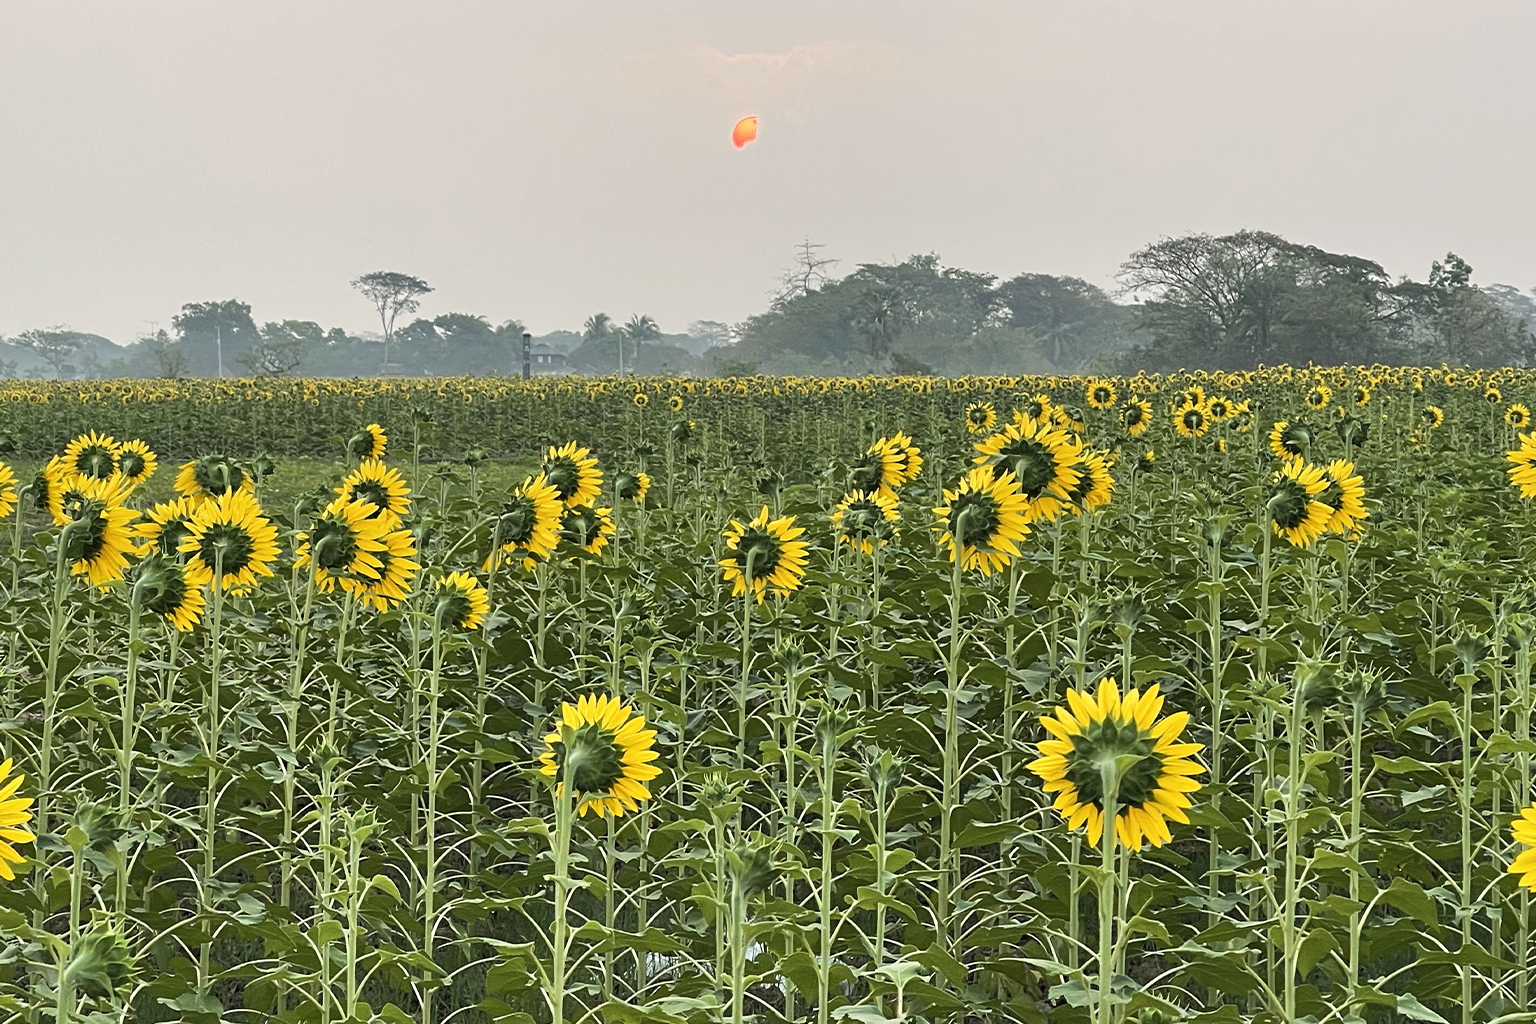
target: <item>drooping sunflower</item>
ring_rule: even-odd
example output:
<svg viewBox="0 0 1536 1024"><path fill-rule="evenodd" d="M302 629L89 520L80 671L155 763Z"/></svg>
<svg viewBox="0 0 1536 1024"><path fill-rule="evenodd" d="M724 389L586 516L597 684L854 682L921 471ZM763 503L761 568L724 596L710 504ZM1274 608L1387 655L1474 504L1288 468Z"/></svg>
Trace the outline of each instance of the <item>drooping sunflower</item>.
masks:
<svg viewBox="0 0 1536 1024"><path fill-rule="evenodd" d="M595 508L583 505L567 507L562 514L560 529L561 540L590 554L599 555L615 531L611 508Z"/></svg>
<svg viewBox="0 0 1536 1024"><path fill-rule="evenodd" d="M0 518L9 517L15 509L18 498L15 486L16 478L12 468L0 461Z"/></svg>
<svg viewBox="0 0 1536 1024"><path fill-rule="evenodd" d="M1314 410L1320 410L1326 408L1332 400L1332 390L1327 384L1319 382L1307 392L1305 399L1307 406Z"/></svg>
<svg viewBox="0 0 1536 1024"><path fill-rule="evenodd" d="M362 462L383 459L388 446L388 436L379 423L370 423L347 441L347 453Z"/></svg>
<svg viewBox="0 0 1536 1024"><path fill-rule="evenodd" d="M1291 423L1285 420L1276 422L1269 435L1269 447L1276 457L1283 460L1304 456L1312 443L1312 437L1309 429L1302 423Z"/></svg>
<svg viewBox="0 0 1536 1024"><path fill-rule="evenodd" d="M540 773L555 780L556 797L565 796L565 781L569 781L579 817L590 812L617 817L637 810L639 803L651 797L645 784L659 775L661 770L653 763L659 755L654 748L656 733L645 728L645 720L615 697L584 695L574 704L562 703L559 727L545 737L545 748L540 758Z"/></svg>
<svg viewBox="0 0 1536 1024"><path fill-rule="evenodd" d="M377 578L343 577L340 582L345 591L378 612L384 612L404 601L409 597L414 580L421 567L417 560L416 538L409 529L398 528L386 533L382 539L384 549L375 553L379 565Z"/></svg>
<svg viewBox="0 0 1536 1024"><path fill-rule="evenodd" d="M1268 508L1274 532L1296 547L1308 545L1326 533L1335 510L1317 498L1328 486L1322 469L1297 457L1285 462L1281 469L1274 474L1274 483L1268 501Z"/></svg>
<svg viewBox="0 0 1536 1024"><path fill-rule="evenodd" d="M56 496L65 518L57 524L63 528L60 534L72 575L84 575L91 584L99 586L122 578L128 566L128 556L137 552L131 525L139 513L123 504L129 491L120 478L100 479L75 475Z"/></svg>
<svg viewBox="0 0 1536 1024"><path fill-rule="evenodd" d="M1157 848L1172 840L1168 820L1186 824L1192 795L1202 787L1194 777L1206 771L1194 758L1204 745L1179 741L1190 715L1180 711L1159 720L1164 701L1155 683L1143 693L1133 687L1122 698L1113 680L1105 679L1094 696L1067 689L1067 706L1041 718L1041 726L1053 737L1037 744L1040 756L1027 767L1044 781L1044 792L1056 794L1052 805L1071 830L1085 827L1089 846L1096 847L1104 835L1105 799L1101 762L1127 755L1138 758L1121 776L1115 789L1115 834L1117 841L1139 852L1147 842Z"/></svg>
<svg viewBox="0 0 1536 1024"><path fill-rule="evenodd" d="M301 569L313 567L318 583L329 578L348 580L378 580L382 565L379 554L386 549L382 538L391 530L393 523L383 517L376 516L374 506L362 500L350 501L338 496L317 516L310 530L298 533L299 546L295 552L296 566Z"/></svg>
<svg viewBox="0 0 1536 1024"><path fill-rule="evenodd" d="M1001 431L974 445L977 454L973 460L975 466L988 468L995 474L1008 474L1026 502L1024 513L1026 522L1053 521L1064 512L1063 505L1081 478L1082 444L1062 430L1044 420L1014 420Z"/></svg>
<svg viewBox="0 0 1536 1024"><path fill-rule="evenodd" d="M243 490L232 490L202 504L190 524L187 536L182 539L179 550L188 555L189 576L198 586L217 585L224 591L241 590L254 586L258 577L274 575L271 565L279 555L276 528L264 514L252 494ZM215 581L216 568L222 572L220 579Z"/></svg>
<svg viewBox="0 0 1536 1024"><path fill-rule="evenodd" d="M135 569L135 592L140 593L144 608L165 618L178 632L187 632L194 628L200 620L207 604L200 586L190 578L187 567L167 554L156 551L149 554Z"/></svg>
<svg viewBox="0 0 1536 1024"><path fill-rule="evenodd" d="M1186 401L1174 410L1173 417L1176 433L1187 439L1197 439L1203 436L1209 429L1211 421L1204 403L1192 404Z"/></svg>
<svg viewBox="0 0 1536 1024"><path fill-rule="evenodd" d="M1020 553L1016 544L1030 533L1028 513L1031 501L1019 488L1012 472L987 466L977 466L962 477L954 490L943 490L944 506L933 509L938 522L934 528L939 534L939 545L948 547L951 562L958 557L963 570L977 568L986 576L1005 567Z"/></svg>
<svg viewBox="0 0 1536 1024"><path fill-rule="evenodd" d="M1150 429L1153 413L1151 403L1145 400L1133 397L1121 412L1121 421L1129 436L1136 437L1145 433Z"/></svg>
<svg viewBox="0 0 1536 1024"><path fill-rule="evenodd" d="M840 541L867 555L872 554L876 545L891 539L896 533L895 525L900 519L897 498L892 494L882 491L868 492L856 490L847 493L829 517Z"/></svg>
<svg viewBox="0 0 1536 1024"><path fill-rule="evenodd" d="M965 424L968 433L986 433L993 429L997 421L997 416L995 408L991 402L979 402L968 405L965 411Z"/></svg>
<svg viewBox="0 0 1536 1024"><path fill-rule="evenodd" d="M76 437L67 444L63 458L64 464L71 473L92 479L105 480L118 471L118 459L121 445L108 435L99 435L94 430Z"/></svg>
<svg viewBox="0 0 1536 1024"><path fill-rule="evenodd" d="M26 826L33 819L30 810L34 799L16 795L27 776L18 772L13 775L14 764L12 759L6 758L0 765L0 877L7 881L14 881L16 877L13 865L22 865L27 861L14 847L19 844L33 843L35 837Z"/></svg>
<svg viewBox="0 0 1536 1024"><path fill-rule="evenodd" d="M334 491L347 504L362 501L370 507L370 517L383 519L388 528L393 528L409 513L411 505L410 489L400 471L376 459L369 459L360 463Z"/></svg>
<svg viewBox="0 0 1536 1024"><path fill-rule="evenodd" d="M149 480L157 470L158 466L157 456L144 440L134 439L123 444L118 453L118 469L125 480L135 487L139 486Z"/></svg>
<svg viewBox="0 0 1536 1024"><path fill-rule="evenodd" d="M1507 461L1511 464L1508 470L1511 484L1519 489L1523 498L1536 498L1536 432L1519 434L1519 446L1506 454Z"/></svg>
<svg viewBox="0 0 1536 1024"><path fill-rule="evenodd" d="M1113 491L1113 480L1104 451L1090 451L1084 455L1079 465L1081 472L1078 483L1074 486L1068 497L1068 506L1078 514L1089 511L1110 501Z"/></svg>
<svg viewBox="0 0 1536 1024"><path fill-rule="evenodd" d="M1095 379L1089 381L1086 389L1085 396L1088 405L1093 409L1103 411L1114 407L1118 398L1118 394L1113 382Z"/></svg>
<svg viewBox="0 0 1536 1024"><path fill-rule="evenodd" d="M198 506L189 498L179 497L170 501L156 504L145 513L143 520L135 525L134 534L142 543L142 548L153 548L166 555L179 556L181 540L190 533L190 521L195 517Z"/></svg>
<svg viewBox="0 0 1536 1024"><path fill-rule="evenodd" d="M232 491L252 491L254 487L253 479L232 459L225 455L213 454L185 463L180 468L173 486L179 495L191 499L198 504L221 496Z"/></svg>
<svg viewBox="0 0 1536 1024"><path fill-rule="evenodd" d="M648 474L641 472L619 474L615 481L616 496L621 500L630 501L643 505L652 482Z"/></svg>
<svg viewBox="0 0 1536 1024"><path fill-rule="evenodd" d="M1444 412L1440 407L1433 405L1425 405L1421 411L1421 415L1429 429L1437 429L1444 423Z"/></svg>
<svg viewBox="0 0 1536 1024"><path fill-rule="evenodd" d="M468 572L458 571L437 579L438 597L435 614L446 629L471 630L480 626L489 612L489 599L485 588Z"/></svg>
<svg viewBox="0 0 1536 1024"><path fill-rule="evenodd" d="M1369 515L1364 505L1364 488L1362 478L1357 474L1353 463L1334 459L1325 469L1326 485L1323 491L1317 495L1317 500L1328 506L1332 512L1327 527L1328 531L1350 538L1358 531L1360 522Z"/></svg>
<svg viewBox="0 0 1536 1024"><path fill-rule="evenodd" d="M768 507L764 505L756 516L745 524L733 519L723 534L729 555L720 561L724 579L733 584L732 596L743 596L750 586L758 603L762 603L770 589L777 596L786 597L800 586L804 575L808 544L800 538L806 530L795 525L793 515L771 520Z"/></svg>
<svg viewBox="0 0 1536 1024"><path fill-rule="evenodd" d="M1512 822L1512 839L1524 847L1508 867L1508 873L1520 876L1519 885L1536 892L1536 806L1530 806L1521 811L1520 816ZM4 778L4 766L0 766L0 778ZM0 803L0 816L4 813L4 805ZM0 791L0 797L5 796L5 791Z"/></svg>
<svg viewBox="0 0 1536 1024"><path fill-rule="evenodd" d="M596 459L587 448L578 446L575 442L569 442L560 448L550 447L542 467L542 474L565 506L590 505L601 495L603 476Z"/></svg>
<svg viewBox="0 0 1536 1024"><path fill-rule="evenodd" d="M1529 426L1531 414L1528 407L1520 403L1512 403L1506 411L1505 418L1506 424L1517 431Z"/></svg>
<svg viewBox="0 0 1536 1024"><path fill-rule="evenodd" d="M555 488L540 474L526 480L501 506L497 529L501 541L499 551L488 558L483 568L488 572L493 568L493 560L502 565L509 558L548 559L558 544L561 517L564 506Z"/></svg>

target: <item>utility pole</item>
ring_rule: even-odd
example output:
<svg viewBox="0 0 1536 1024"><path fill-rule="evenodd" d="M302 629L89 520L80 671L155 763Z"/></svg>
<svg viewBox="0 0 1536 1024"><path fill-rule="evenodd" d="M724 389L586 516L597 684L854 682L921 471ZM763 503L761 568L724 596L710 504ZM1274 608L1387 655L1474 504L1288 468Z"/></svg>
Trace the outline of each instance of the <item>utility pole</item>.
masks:
<svg viewBox="0 0 1536 1024"><path fill-rule="evenodd" d="M621 329L614 332L618 342L618 375L622 377L624 373L623 360L623 351L624 335Z"/></svg>
<svg viewBox="0 0 1536 1024"><path fill-rule="evenodd" d="M217 376L221 379L224 375L224 370L222 360L222 340L221 325L216 324L216 340L218 365Z"/></svg>
<svg viewBox="0 0 1536 1024"><path fill-rule="evenodd" d="M522 378L527 381L531 376L531 333L525 331L522 335Z"/></svg>

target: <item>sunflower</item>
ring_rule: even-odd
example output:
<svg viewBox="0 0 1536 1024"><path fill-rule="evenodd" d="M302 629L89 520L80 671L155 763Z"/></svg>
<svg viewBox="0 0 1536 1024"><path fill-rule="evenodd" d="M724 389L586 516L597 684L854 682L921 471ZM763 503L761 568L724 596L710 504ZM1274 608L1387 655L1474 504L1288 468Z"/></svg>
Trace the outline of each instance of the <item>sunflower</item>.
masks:
<svg viewBox="0 0 1536 1024"><path fill-rule="evenodd" d="M673 395L668 400L668 405L672 412L680 412L684 407L684 399L679 395Z"/></svg>
<svg viewBox="0 0 1536 1024"><path fill-rule="evenodd" d="M1207 397L1204 388L1198 384L1180 392L1180 400L1178 404L1183 405L1200 406L1204 405Z"/></svg>
<svg viewBox="0 0 1536 1024"><path fill-rule="evenodd" d="M1430 430L1437 429L1444 423L1444 412L1440 407L1433 405L1425 405L1421 411L1422 418Z"/></svg>
<svg viewBox="0 0 1536 1024"><path fill-rule="evenodd" d="M795 526L792 515L770 520L769 508L764 505L758 515L745 524L733 519L723 534L730 555L720 561L725 581L733 583L732 596L744 595L749 584L759 604L763 601L770 587L777 596L786 597L799 587L804 575L808 545L801 538L805 528Z"/></svg>
<svg viewBox="0 0 1536 1024"><path fill-rule="evenodd" d="M585 447L578 447L574 441L559 448L550 447L542 468L542 475L555 489L564 506L590 505L600 497L603 477L596 460Z"/></svg>
<svg viewBox="0 0 1536 1024"><path fill-rule="evenodd" d="M1118 396L1115 386L1109 381L1095 379L1090 381L1086 389L1085 397L1088 405L1095 410L1107 410L1115 406Z"/></svg>
<svg viewBox="0 0 1536 1024"><path fill-rule="evenodd" d="M1044 421L1016 420L1001 431L974 445L977 454L973 460L975 466L989 468L994 474L1010 474L1013 485L1024 498L1026 522L1056 519L1063 511L1062 505L1077 485L1081 475L1079 464L1082 453L1081 443L1068 436L1066 432Z"/></svg>
<svg viewBox="0 0 1536 1024"><path fill-rule="evenodd" d="M631 501L643 505L652 482L648 474L641 472L620 474L615 480L615 489L617 497L621 500Z"/></svg>
<svg viewBox="0 0 1536 1024"><path fill-rule="evenodd" d="M1506 412L1505 417L1506 424L1516 430L1522 429L1530 424L1530 409L1522 403L1515 403L1510 405Z"/></svg>
<svg viewBox="0 0 1536 1024"><path fill-rule="evenodd" d="M892 494L880 491L870 492L855 490L845 495L830 517L839 541L849 545L866 555L872 554L875 546L893 538L896 533L895 523L900 520L897 498Z"/></svg>
<svg viewBox="0 0 1536 1024"><path fill-rule="evenodd" d="M1305 425L1282 420L1276 422L1269 435L1269 447L1278 459L1285 460L1305 455L1312 441L1310 431Z"/></svg>
<svg viewBox="0 0 1536 1024"><path fill-rule="evenodd" d="M1503 396L1501 390L1497 387L1490 384L1485 390L1484 397L1487 402L1492 405L1498 405L1503 403Z"/></svg>
<svg viewBox="0 0 1536 1024"><path fill-rule="evenodd" d="M1064 431L1081 435L1086 432L1086 423L1080 410L1075 407L1059 405L1052 410L1052 422Z"/></svg>
<svg viewBox="0 0 1536 1024"><path fill-rule="evenodd" d="M1188 439L1197 439L1209 431L1210 419L1204 402L1192 404L1187 401L1174 410L1173 417L1176 431L1179 435Z"/></svg>
<svg viewBox="0 0 1536 1024"><path fill-rule="evenodd" d="M1372 395L1371 387L1364 385L1358 385L1353 389L1352 396L1353 404L1357 407L1362 407L1366 405L1370 402Z"/></svg>
<svg viewBox="0 0 1536 1024"><path fill-rule="evenodd" d="M1149 448L1140 455L1137 464L1137 471L1143 473L1152 471L1156 467L1157 457L1154 449Z"/></svg>
<svg viewBox="0 0 1536 1024"><path fill-rule="evenodd" d="M15 509L18 498L15 488L16 478L12 468L0 461L0 518L9 517Z"/></svg>
<svg viewBox="0 0 1536 1024"><path fill-rule="evenodd" d="M231 491L253 491L254 484L249 475L232 459L225 455L213 454L185 463L181 466L173 486L180 496L189 498L200 504L208 499L217 498Z"/></svg>
<svg viewBox="0 0 1536 1024"><path fill-rule="evenodd" d="M997 421L997 415L994 406L989 402L979 402L968 405L965 411L965 424L968 433L986 433L993 429Z"/></svg>
<svg viewBox="0 0 1536 1024"><path fill-rule="evenodd" d="M179 632L191 631L200 620L206 605L201 587L190 577L188 568L169 555L156 551L148 555L136 568L135 594L139 596L144 608L165 618Z"/></svg>
<svg viewBox="0 0 1536 1024"><path fill-rule="evenodd" d="M388 435L378 423L370 423L347 441L347 453L362 462L373 460L383 460L388 444Z"/></svg>
<svg viewBox="0 0 1536 1024"><path fill-rule="evenodd" d="M1012 472L978 465L962 477L955 489L943 491L944 506L934 509L940 545L948 545L951 562L959 556L962 569L977 568L987 576L1009 564L1019 553L1017 543L1030 533L1028 510L1032 502L1019 488Z"/></svg>
<svg viewBox="0 0 1536 1024"><path fill-rule="evenodd" d="M119 452L122 446L110 436L98 434L94 431L75 437L66 447L63 458L64 463L70 472L89 478L102 480L110 478L118 469Z"/></svg>
<svg viewBox="0 0 1536 1024"><path fill-rule="evenodd" d="M16 877L12 865L23 865L27 860L15 850L15 845L34 842L34 835L25 826L33 819L29 810L34 800L28 797L17 797L16 794L26 777L20 773L12 774L14 767L12 759L7 758L0 765L0 877L7 881L14 881Z"/></svg>
<svg viewBox="0 0 1536 1024"><path fill-rule="evenodd" d="M1508 873L1520 876L1519 884L1536 892L1536 805L1522 810L1520 816L1512 824L1512 836L1515 841L1525 847L1515 858L1508 868ZM5 823L5 804L0 802L0 824ZM6 768L11 764L8 760L4 766L0 766L0 780L4 777ZM8 786L5 791L0 791L0 800L12 791ZM5 847L0 843L0 855Z"/></svg>
<svg viewBox="0 0 1536 1024"><path fill-rule="evenodd" d="M485 588L469 573L458 571L437 580L438 597L435 614L445 628L471 630L480 626L489 612L489 600Z"/></svg>
<svg viewBox="0 0 1536 1024"><path fill-rule="evenodd" d="M189 534L191 521L196 514L198 505L192 499L179 497L171 501L155 504L145 515L144 520L135 525L134 536L144 543L140 546L146 549L152 547L167 555L177 556L183 538Z"/></svg>
<svg viewBox="0 0 1536 1024"><path fill-rule="evenodd" d="M1050 419L1053 406L1051 398L1046 393L1042 392L1035 395L1024 403L1014 414L1013 421L1018 422L1021 417L1042 421Z"/></svg>
<svg viewBox="0 0 1536 1024"><path fill-rule="evenodd" d="M1335 510L1317 498L1327 488L1327 480L1322 469L1298 457L1288 460L1274 475L1275 485L1267 503L1274 532L1296 547L1306 546L1324 534L1333 518Z"/></svg>
<svg viewBox="0 0 1536 1024"><path fill-rule="evenodd" d="M124 505L128 489L119 476L106 480L73 476L65 488L55 495L66 516L58 525L65 527L60 535L72 575L85 575L91 584L99 586L122 578L128 566L128 556L137 553L131 523L139 516L136 511Z"/></svg>
<svg viewBox="0 0 1536 1024"><path fill-rule="evenodd" d="M321 512L309 530L298 533L299 546L295 552L295 566L301 569L313 566L318 582L333 577L354 581L378 579L383 564L377 555L385 549L383 538L394 526L389 520L374 515L375 507L362 500L349 501L338 496Z"/></svg>
<svg viewBox="0 0 1536 1024"><path fill-rule="evenodd" d="M143 440L133 439L123 444L118 453L118 468L124 479L136 487L151 479L158 467L157 456Z"/></svg>
<svg viewBox="0 0 1536 1024"><path fill-rule="evenodd" d="M1081 474L1078 482L1068 496L1068 504L1077 513L1089 511L1108 502L1113 494L1113 480L1104 452L1093 451L1085 454L1080 463Z"/></svg>
<svg viewBox="0 0 1536 1024"><path fill-rule="evenodd" d="M233 490L201 505L189 526L189 532L181 541L180 550L188 555L189 578L199 585L216 585L226 591L251 587L256 583L257 577L274 575L270 564L278 557L277 529L264 514L253 496L245 490ZM215 573L220 570L223 576L215 582Z"/></svg>
<svg viewBox="0 0 1536 1024"><path fill-rule="evenodd" d="M1523 498L1536 498L1536 432L1519 434L1519 447L1508 452L1506 458L1511 465L1508 470L1511 484L1519 489Z"/></svg>
<svg viewBox="0 0 1536 1024"><path fill-rule="evenodd" d="M1208 399L1206 405L1206 410L1212 423L1220 423L1232 415L1234 410L1232 405L1225 397L1215 396Z"/></svg>
<svg viewBox="0 0 1536 1024"><path fill-rule="evenodd" d="M373 553L379 564L377 577L343 577L340 581L342 588L352 596L379 612L384 612L405 600L410 594L415 577L422 567L418 562L415 536L409 529L397 528L382 536L383 550Z"/></svg>
<svg viewBox="0 0 1536 1024"><path fill-rule="evenodd" d="M539 773L556 780L555 794L563 798L569 780L579 817L591 810L599 816L621 816L652 796L644 784L660 774L660 769L651 763L659 757L654 748L655 732L645 728L645 720L614 697L585 695L574 704L562 703L559 728L546 736Z"/></svg>
<svg viewBox="0 0 1536 1024"><path fill-rule="evenodd" d="M1362 478L1356 473L1353 463L1334 459L1324 471L1328 484L1316 499L1329 506L1332 514L1326 529L1345 537L1352 537L1358 530L1360 521L1367 517L1368 513L1363 503L1364 491Z"/></svg>
<svg viewBox="0 0 1536 1024"><path fill-rule="evenodd" d="M636 392L633 398L633 405L637 408L644 409L649 403L649 396L643 392Z"/></svg>
<svg viewBox="0 0 1536 1024"><path fill-rule="evenodd" d="M560 529L560 539L593 555L600 554L615 530L611 508L595 508L583 505L567 507L562 514Z"/></svg>
<svg viewBox="0 0 1536 1024"><path fill-rule="evenodd" d="M1146 842L1157 848L1172 840L1167 820L1189 824L1190 796L1202 787L1193 777L1206 770L1192 758L1202 750L1204 745L1178 741L1190 715L1181 711L1158 720L1164 702L1155 682L1143 694L1134 688L1121 697L1113 680L1105 679L1094 696L1067 689L1067 706L1041 718L1041 726L1053 737L1037 744L1041 756L1027 767L1044 781L1044 792L1056 794L1052 805L1073 831L1085 825L1089 846L1096 847L1104 835L1105 810L1101 763L1129 755L1137 759L1119 779L1114 800L1116 841L1140 852Z"/></svg>
<svg viewBox="0 0 1536 1024"><path fill-rule="evenodd" d="M540 474L526 480L501 506L498 529L501 542L498 553L487 558L484 568L488 573L493 567L493 561L499 562L516 555L538 559L549 559L558 543L563 505L556 489Z"/></svg>
<svg viewBox="0 0 1536 1024"><path fill-rule="evenodd" d="M1307 393L1305 400L1308 407L1314 410L1320 410L1326 408L1332 400L1332 389L1326 384L1319 382Z"/></svg>
<svg viewBox="0 0 1536 1024"><path fill-rule="evenodd" d="M409 486L399 471L376 459L362 461L357 468L347 475L334 492L346 505L361 501L370 507L370 516L384 520L388 528L393 528L409 513L411 505Z"/></svg>
<svg viewBox="0 0 1536 1024"><path fill-rule="evenodd" d="M1128 435L1134 437L1139 436L1147 432L1151 425L1153 410L1149 401L1133 397L1122 411L1121 416L1121 422L1127 431Z"/></svg>
<svg viewBox="0 0 1536 1024"><path fill-rule="evenodd" d="M878 450L893 457L895 469L900 479L890 486L898 487L916 479L920 473L923 463L920 450L904 432L899 431L890 438L877 441L870 451Z"/></svg>

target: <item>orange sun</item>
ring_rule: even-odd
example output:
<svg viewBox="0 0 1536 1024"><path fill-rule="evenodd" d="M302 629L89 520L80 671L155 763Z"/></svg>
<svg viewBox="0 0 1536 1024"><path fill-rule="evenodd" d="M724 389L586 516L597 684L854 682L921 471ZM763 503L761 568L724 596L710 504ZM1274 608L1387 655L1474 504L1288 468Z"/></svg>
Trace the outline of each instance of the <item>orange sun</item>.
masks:
<svg viewBox="0 0 1536 1024"><path fill-rule="evenodd" d="M736 123L732 131L732 142L737 149L742 149L748 143L757 139L758 117L754 115L743 118Z"/></svg>

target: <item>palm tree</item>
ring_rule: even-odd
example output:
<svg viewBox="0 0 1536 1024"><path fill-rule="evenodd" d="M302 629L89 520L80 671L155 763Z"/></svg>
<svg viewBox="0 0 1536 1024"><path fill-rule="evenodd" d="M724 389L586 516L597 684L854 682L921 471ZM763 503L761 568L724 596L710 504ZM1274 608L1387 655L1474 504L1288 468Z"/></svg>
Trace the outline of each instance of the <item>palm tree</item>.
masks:
<svg viewBox="0 0 1536 1024"><path fill-rule="evenodd" d="M878 287L867 292L858 303L852 325L866 336L869 356L877 359L887 354L896 335L905 324L906 310L898 291L891 287Z"/></svg>
<svg viewBox="0 0 1536 1024"><path fill-rule="evenodd" d="M640 346L646 342L658 340L661 336L659 327L654 319L648 315L637 315L632 316L622 329L628 338L635 343L637 351Z"/></svg>
<svg viewBox="0 0 1536 1024"><path fill-rule="evenodd" d="M614 332L614 326L611 318L607 313L598 312L587 318L583 326L583 341L594 341L605 337Z"/></svg>

